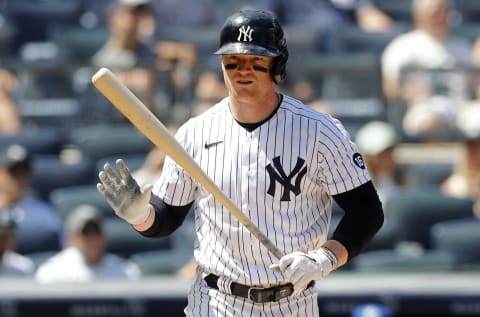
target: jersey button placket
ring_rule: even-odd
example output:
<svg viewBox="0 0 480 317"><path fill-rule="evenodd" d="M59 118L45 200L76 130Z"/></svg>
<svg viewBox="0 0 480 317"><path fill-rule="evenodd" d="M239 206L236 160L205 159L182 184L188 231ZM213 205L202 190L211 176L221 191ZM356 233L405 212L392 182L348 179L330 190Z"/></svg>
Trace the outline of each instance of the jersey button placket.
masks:
<svg viewBox="0 0 480 317"><path fill-rule="evenodd" d="M249 191L251 180L251 175L254 174L253 167L251 163L251 158L253 153L251 152L252 144L252 134L248 133L244 143L242 144L241 159L242 168L241 171L241 182L242 204L242 208L243 212L248 212L249 208L249 200L248 202L249 195Z"/></svg>

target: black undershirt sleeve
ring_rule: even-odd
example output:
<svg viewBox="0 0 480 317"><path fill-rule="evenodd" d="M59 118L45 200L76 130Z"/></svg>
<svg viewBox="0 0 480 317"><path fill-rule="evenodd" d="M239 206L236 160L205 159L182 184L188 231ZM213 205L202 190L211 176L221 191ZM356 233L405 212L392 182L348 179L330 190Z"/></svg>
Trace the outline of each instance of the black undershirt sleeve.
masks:
<svg viewBox="0 0 480 317"><path fill-rule="evenodd" d="M375 188L371 181L352 190L332 196L336 203L343 209L345 213L334 232L332 238L338 241L344 245L348 252L348 260L350 260L359 253L364 246L368 243L383 225L384 215L382 205Z"/></svg>
<svg viewBox="0 0 480 317"><path fill-rule="evenodd" d="M193 202L187 205L183 206L175 206L169 205L164 202L157 196L152 194L150 200L150 204L154 207L155 211L155 215L154 222L150 228L144 231L139 231L140 234L147 237L161 237L169 235L175 231L176 229L180 227L193 204Z"/></svg>

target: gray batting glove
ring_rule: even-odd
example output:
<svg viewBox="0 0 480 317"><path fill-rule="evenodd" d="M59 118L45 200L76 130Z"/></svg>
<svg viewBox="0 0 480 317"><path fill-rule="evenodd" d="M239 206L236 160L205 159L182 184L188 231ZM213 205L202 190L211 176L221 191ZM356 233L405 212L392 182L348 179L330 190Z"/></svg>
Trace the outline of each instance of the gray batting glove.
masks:
<svg viewBox="0 0 480 317"><path fill-rule="evenodd" d="M330 259L322 252L314 251L307 253L296 251L283 256L280 260L278 264L274 264L270 265L270 269L274 271L278 271L282 272L288 281L293 284L294 288L293 296L297 295L307 288L311 281L316 281L328 275L334 269L334 265Z"/></svg>
<svg viewBox="0 0 480 317"><path fill-rule="evenodd" d="M149 215L149 202L153 186L149 183L141 189L138 184L132 176L129 170L122 159L118 159L116 163L120 176L112 168L109 163L106 163L103 170L98 174L101 182L97 184L97 189L105 198L108 203L119 217L134 225L144 223Z"/></svg>

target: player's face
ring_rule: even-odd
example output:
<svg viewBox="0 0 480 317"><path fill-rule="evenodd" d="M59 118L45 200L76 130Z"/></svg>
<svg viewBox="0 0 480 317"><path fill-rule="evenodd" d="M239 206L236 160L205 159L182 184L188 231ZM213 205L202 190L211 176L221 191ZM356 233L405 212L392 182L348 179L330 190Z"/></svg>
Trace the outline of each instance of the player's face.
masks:
<svg viewBox="0 0 480 317"><path fill-rule="evenodd" d="M235 54L233 55L222 55L222 67L225 83L230 96L239 100L249 101L262 100L263 96L270 93L275 89L275 85L271 76L270 73L273 61L273 57L255 55Z"/></svg>

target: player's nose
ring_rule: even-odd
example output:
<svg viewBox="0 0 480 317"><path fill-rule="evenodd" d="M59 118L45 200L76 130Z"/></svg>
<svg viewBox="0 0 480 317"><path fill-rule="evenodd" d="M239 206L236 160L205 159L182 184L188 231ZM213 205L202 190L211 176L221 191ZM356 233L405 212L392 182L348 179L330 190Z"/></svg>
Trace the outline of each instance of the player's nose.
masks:
<svg viewBox="0 0 480 317"><path fill-rule="evenodd" d="M249 61L243 60L239 60L237 66L237 70L242 71L251 71L253 68L253 64L248 62Z"/></svg>

